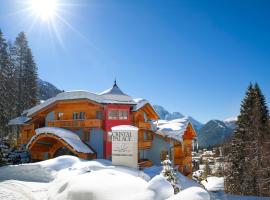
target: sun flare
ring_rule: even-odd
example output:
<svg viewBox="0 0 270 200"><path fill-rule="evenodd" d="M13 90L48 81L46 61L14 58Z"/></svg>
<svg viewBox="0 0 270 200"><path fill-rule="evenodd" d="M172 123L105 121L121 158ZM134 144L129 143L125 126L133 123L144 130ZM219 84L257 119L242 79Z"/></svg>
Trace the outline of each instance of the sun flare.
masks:
<svg viewBox="0 0 270 200"><path fill-rule="evenodd" d="M31 8L34 14L41 18L41 19L46 21L51 20L53 19L56 13L57 8L57 4L56 0L31 0L30 3Z"/></svg>

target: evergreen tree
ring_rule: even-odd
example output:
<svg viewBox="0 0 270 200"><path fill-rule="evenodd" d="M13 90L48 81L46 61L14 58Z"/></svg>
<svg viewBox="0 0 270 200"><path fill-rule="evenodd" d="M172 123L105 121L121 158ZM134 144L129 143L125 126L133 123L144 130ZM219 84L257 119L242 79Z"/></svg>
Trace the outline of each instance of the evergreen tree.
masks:
<svg viewBox="0 0 270 200"><path fill-rule="evenodd" d="M257 194L260 196L270 196L270 135L269 116L269 112L267 107L265 98L261 91L261 90L258 84L256 83L254 87L256 100L255 105L255 106L254 129L256 133L256 148L258 161L256 163L256 168L257 166L256 173L256 188L258 188Z"/></svg>
<svg viewBox="0 0 270 200"><path fill-rule="evenodd" d="M17 100L16 107L17 115L20 115L24 110L29 108L33 106L38 102L37 93L37 68L35 63L33 59L32 53L29 47L28 48L28 43L25 35L22 31L16 39L13 48L13 63L15 67L16 78L17 86Z"/></svg>
<svg viewBox="0 0 270 200"><path fill-rule="evenodd" d="M178 185L177 184L177 179L176 174L173 168L172 167L171 162L168 155L167 155L165 160L163 161L162 162L163 169L161 173L166 179L166 180L170 182L174 189L174 193L177 194L180 190Z"/></svg>
<svg viewBox="0 0 270 200"><path fill-rule="evenodd" d="M0 138L2 135L2 137L7 134L7 125L9 118L10 114L8 109L7 109L9 105L10 91L9 92L10 87L10 83L9 78L11 75L11 63L9 59L8 52L8 46L5 39L4 38L2 33L0 29Z"/></svg>
<svg viewBox="0 0 270 200"><path fill-rule="evenodd" d="M203 170L202 180L203 178L204 180L208 178L207 177L211 174L211 169L209 165L209 161L207 160L206 159L205 164Z"/></svg>
<svg viewBox="0 0 270 200"><path fill-rule="evenodd" d="M252 84L250 84L246 93L246 95L242 103L240 111L240 115L238 116L237 127L235 131L232 139L230 152L228 155L228 162L230 163L227 169L225 180L225 191L235 194L242 194L243 190L243 181L245 161L244 146L244 138L249 130L249 125L252 123L251 118L252 113L251 109L254 103L254 90Z"/></svg>
<svg viewBox="0 0 270 200"><path fill-rule="evenodd" d="M269 168L267 169L269 165L269 148L267 152L267 146L269 143L269 115L265 100L258 85L256 83L255 86L250 85L241 106L240 113L238 117L237 126L233 136L230 152L227 160L230 164L227 168L225 180L225 187L226 191L234 194L259 196L264 195L269 195L270 183L266 178Z"/></svg>

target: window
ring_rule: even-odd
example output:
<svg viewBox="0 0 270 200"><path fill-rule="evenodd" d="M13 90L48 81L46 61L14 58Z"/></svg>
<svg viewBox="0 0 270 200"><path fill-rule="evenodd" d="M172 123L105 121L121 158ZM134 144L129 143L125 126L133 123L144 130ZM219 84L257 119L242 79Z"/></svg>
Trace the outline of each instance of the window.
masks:
<svg viewBox="0 0 270 200"><path fill-rule="evenodd" d="M114 120L118 119L118 111L116 110L110 110L109 113L109 119Z"/></svg>
<svg viewBox="0 0 270 200"><path fill-rule="evenodd" d="M146 113L143 113L144 121L147 122L147 117Z"/></svg>
<svg viewBox="0 0 270 200"><path fill-rule="evenodd" d="M127 120L128 119L128 115L127 110L119 110L119 119L122 120Z"/></svg>
<svg viewBox="0 0 270 200"><path fill-rule="evenodd" d="M144 141L152 140L153 138L152 139L152 134L150 132L144 131L144 135L143 138L144 136Z"/></svg>
<svg viewBox="0 0 270 200"><path fill-rule="evenodd" d="M79 120L80 119L85 119L85 112L80 112Z"/></svg>
<svg viewBox="0 0 270 200"><path fill-rule="evenodd" d="M57 116L57 120L61 120L61 119L63 115L62 111L61 113L60 111Z"/></svg>
<svg viewBox="0 0 270 200"><path fill-rule="evenodd" d="M78 120L79 118L79 113L78 112L74 112L73 115L73 120Z"/></svg>
<svg viewBox="0 0 270 200"><path fill-rule="evenodd" d="M102 111L96 111L96 118L99 119L103 119L103 115Z"/></svg>
<svg viewBox="0 0 270 200"><path fill-rule="evenodd" d="M127 120L128 118L128 111L126 110L109 110L109 114L108 118L111 120Z"/></svg>

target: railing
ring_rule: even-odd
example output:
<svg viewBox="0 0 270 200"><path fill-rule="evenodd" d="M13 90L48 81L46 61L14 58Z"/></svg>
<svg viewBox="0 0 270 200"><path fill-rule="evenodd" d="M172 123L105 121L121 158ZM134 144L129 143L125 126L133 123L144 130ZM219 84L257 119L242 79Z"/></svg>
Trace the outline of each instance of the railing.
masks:
<svg viewBox="0 0 270 200"><path fill-rule="evenodd" d="M143 169L149 167L153 166L152 165L152 161L151 161L147 159L143 160L139 160L138 165L139 169Z"/></svg>
<svg viewBox="0 0 270 200"><path fill-rule="evenodd" d="M98 119L87 119L83 120L58 120L50 121L48 122L48 126L55 127L101 127L102 125L102 120Z"/></svg>
<svg viewBox="0 0 270 200"><path fill-rule="evenodd" d="M148 122L139 122L139 125L138 123L139 128L146 129L147 129L151 130L152 128L151 124Z"/></svg>
<svg viewBox="0 0 270 200"><path fill-rule="evenodd" d="M152 144L152 141L150 140L146 140L142 141L140 140L139 139L138 144L139 149L147 149L151 148Z"/></svg>

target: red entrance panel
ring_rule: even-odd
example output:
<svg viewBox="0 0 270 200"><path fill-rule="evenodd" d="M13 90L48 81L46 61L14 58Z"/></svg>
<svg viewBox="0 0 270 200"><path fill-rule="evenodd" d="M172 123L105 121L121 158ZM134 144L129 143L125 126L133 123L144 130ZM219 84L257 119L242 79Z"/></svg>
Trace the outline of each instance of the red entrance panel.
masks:
<svg viewBox="0 0 270 200"><path fill-rule="evenodd" d="M104 110L103 116L104 116L104 125L105 130L104 139L104 157L105 159L109 159L111 157L112 149L111 150L112 146L109 135L108 134L111 130L112 127L120 125L130 125L132 124L131 117L131 111L130 113L131 106L129 105L107 104ZM127 117L126 115L127 112Z"/></svg>

